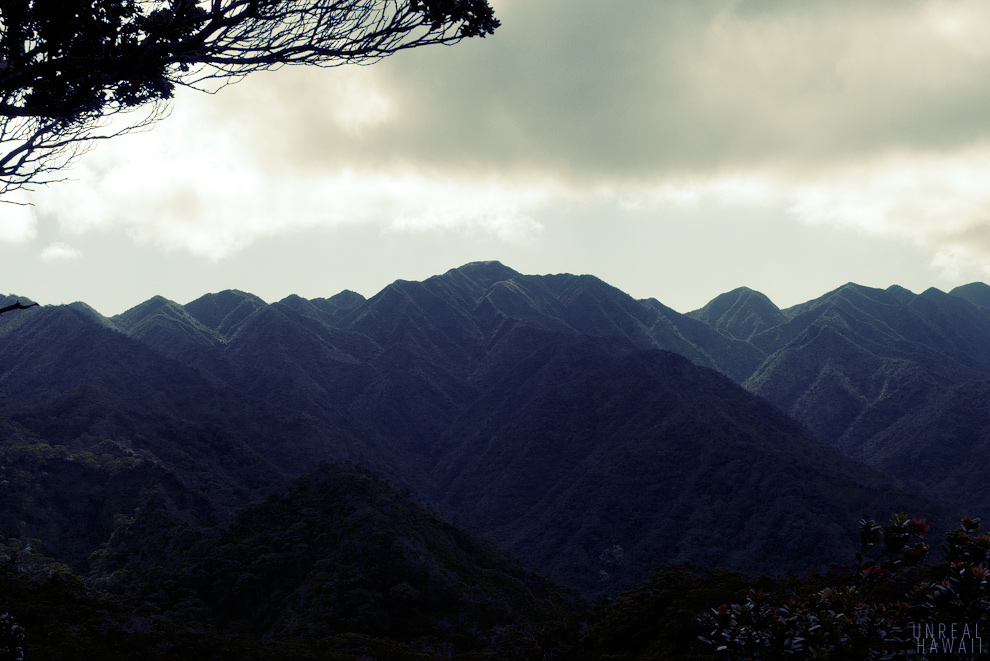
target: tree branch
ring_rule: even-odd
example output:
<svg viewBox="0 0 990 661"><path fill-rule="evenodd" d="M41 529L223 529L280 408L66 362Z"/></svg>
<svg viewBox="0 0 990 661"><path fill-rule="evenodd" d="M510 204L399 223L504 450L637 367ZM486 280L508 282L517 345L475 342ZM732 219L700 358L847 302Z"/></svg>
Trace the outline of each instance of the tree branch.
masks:
<svg viewBox="0 0 990 661"><path fill-rule="evenodd" d="M18 309L27 309L32 307L39 306L38 302L27 305L23 305L18 300L15 304L1 308L0 309L0 314L10 311Z"/></svg>
<svg viewBox="0 0 990 661"><path fill-rule="evenodd" d="M492 34L499 24L486 0L137 0L59 0L63 8L56 14L38 0L5 0L0 3L0 198L11 191L57 180L52 174L71 165L94 141L149 127L165 116L176 84L211 93L256 71L275 69L285 65L338 66L344 64L370 64L399 51L420 46L455 43L464 38ZM150 105L151 111L128 127L101 134L108 118Z"/></svg>

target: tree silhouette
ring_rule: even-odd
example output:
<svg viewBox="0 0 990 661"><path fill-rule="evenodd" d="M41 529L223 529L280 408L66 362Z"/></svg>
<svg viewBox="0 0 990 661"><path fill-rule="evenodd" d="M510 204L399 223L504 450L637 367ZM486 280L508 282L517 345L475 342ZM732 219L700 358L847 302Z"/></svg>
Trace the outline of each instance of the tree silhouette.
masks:
<svg viewBox="0 0 990 661"><path fill-rule="evenodd" d="M433 44L452 44L464 38L491 34L499 24L486 0L3 0L0 4L0 194L58 180L58 174L98 140L149 127L166 115L176 84L212 92L253 72L296 63L326 67L348 63L369 64L403 49ZM141 110L124 124L108 121L117 114Z"/></svg>
<svg viewBox="0 0 990 661"><path fill-rule="evenodd" d="M10 311L20 309L27 309L33 307L40 305L38 303L34 303L26 305L22 304L18 301L14 303L14 304L0 308L0 314Z"/></svg>

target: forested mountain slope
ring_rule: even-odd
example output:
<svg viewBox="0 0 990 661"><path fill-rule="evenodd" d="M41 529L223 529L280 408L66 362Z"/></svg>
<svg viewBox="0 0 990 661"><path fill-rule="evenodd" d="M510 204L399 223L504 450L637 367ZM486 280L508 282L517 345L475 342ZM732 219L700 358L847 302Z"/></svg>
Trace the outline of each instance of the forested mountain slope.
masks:
<svg viewBox="0 0 990 661"><path fill-rule="evenodd" d="M737 379L758 366L766 350L706 322L679 314L654 300L637 301L591 276L525 276L495 262L469 264L421 282L397 281L367 300L351 293L312 302L294 296L269 306L242 292L211 293L185 306L155 300L113 319L120 329L234 391L317 423L325 433L347 429L348 453L313 448L313 460L334 456L356 459L396 479L476 533L485 534L558 577L587 588L635 581L664 560L692 560L773 571L825 563L847 548L859 517L894 509L940 510L938 505L913 498L907 490L821 447L805 430L723 377L659 349L669 346L697 362L732 366ZM752 291L745 296L758 310L756 322L749 313L736 314L751 334L785 315ZM829 522L824 528L808 524L820 518ZM621 547L621 560L610 549Z"/></svg>
<svg viewBox="0 0 990 661"><path fill-rule="evenodd" d="M921 452L941 457L938 438L909 417L924 409L933 418L948 410L964 417L954 436L971 464L987 452L973 407L952 403L988 371L990 311L956 295L848 285L806 304L780 311L760 293L741 287L690 315L681 315L653 300L637 301L591 276L526 276L496 262L472 263L422 282L396 281L368 300L351 292L312 301L293 296L272 305L241 291L207 294L185 306L157 297L109 320L83 305L32 309L1 319L0 388L10 426L32 443L92 454L100 446L144 456L171 476L170 499L187 488L184 510L222 511L328 459L352 460L388 476L472 531L490 537L555 576L586 588L637 581L662 561L694 560L746 569L785 570L828 562L847 544L859 518L903 510L938 515L941 495L958 507L976 506L977 482L946 461L918 462ZM137 505L135 493L100 505L87 544L108 533L113 516ZM906 481L898 484L822 446L819 440ZM738 387L740 382L807 427ZM912 484L929 489L929 500L911 495ZM700 365L724 367L731 381ZM118 493L104 483L94 493Z"/></svg>
<svg viewBox="0 0 990 661"><path fill-rule="evenodd" d="M932 288L916 295L896 285L884 290L848 284L817 299L782 311L783 321L748 338L767 354L764 363L742 383L747 389L768 399L811 429L818 438L841 449L846 454L902 478L925 484L935 493L978 515L985 512L985 504L980 479L960 469L959 462L932 459L945 456L929 424L918 426L919 416L939 417L948 405L946 397L990 377L990 310L975 303L987 286L975 283L948 294ZM950 407L961 417L959 424L966 430L954 443L972 463L985 466L990 460L985 439L974 431L980 428L982 414L971 408ZM691 315L702 317L705 308Z"/></svg>
<svg viewBox="0 0 990 661"><path fill-rule="evenodd" d="M525 657L578 638L558 619L566 593L467 533L484 535L550 577L589 592L615 590L642 580L665 562L692 562L779 574L853 560L860 520L906 511L946 530L958 512L980 515L990 504L984 493L990 456L990 298L979 282L949 293L847 285L810 302L781 311L762 294L741 287L684 316L653 299L638 301L592 276L520 274L496 262L472 263L421 282L397 281L369 299L350 291L310 301L294 295L272 304L238 290L207 294L185 306L158 296L110 320L84 304L31 308L0 317L0 577L0 609L20 602L35 629L70 649L84 637L44 628L67 598L81 610L57 616L95 627L111 650L162 640L193 655L206 648L274 658L357 658L384 654L406 659L464 652L467 658ZM353 461L363 469L319 464L326 460ZM88 588L57 565L56 559L87 580ZM668 570L690 583L693 569Z"/></svg>
<svg viewBox="0 0 990 661"><path fill-rule="evenodd" d="M492 376L485 393L470 405L442 439L433 473L437 500L445 511L457 512L469 529L485 532L516 553L571 584L592 589L638 581L659 563L692 561L773 573L848 559L853 523L873 512L904 509L941 515L943 510L814 440L805 430L767 402L747 393L721 374L696 366L674 353L658 351L621 351L600 341L531 336L529 353L512 368Z"/></svg>

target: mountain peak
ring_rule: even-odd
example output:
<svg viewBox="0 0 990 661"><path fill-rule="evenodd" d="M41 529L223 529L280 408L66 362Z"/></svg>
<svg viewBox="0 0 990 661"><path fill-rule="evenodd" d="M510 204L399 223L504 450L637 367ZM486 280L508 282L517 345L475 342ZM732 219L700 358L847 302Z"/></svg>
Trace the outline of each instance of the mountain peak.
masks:
<svg viewBox="0 0 990 661"><path fill-rule="evenodd" d="M339 308L352 308L357 306L366 301L365 297L359 293L350 290L346 289L326 299Z"/></svg>
<svg viewBox="0 0 990 661"><path fill-rule="evenodd" d="M85 316L97 321L103 325L112 327L113 325L109 320L88 304L80 301L67 304L65 307L75 310Z"/></svg>
<svg viewBox="0 0 990 661"><path fill-rule="evenodd" d="M483 261L471 262L457 268L449 270L440 277L449 281L466 281L474 284L482 289L486 289L498 282L511 279L521 274L497 261Z"/></svg>
<svg viewBox="0 0 990 661"><path fill-rule="evenodd" d="M982 282L975 282L956 287L949 292L949 294L962 298L972 303L983 307L990 308L990 285Z"/></svg>
<svg viewBox="0 0 990 661"><path fill-rule="evenodd" d="M885 290L902 303L907 304L917 296L917 295L902 286L896 285L892 285Z"/></svg>
<svg viewBox="0 0 990 661"><path fill-rule="evenodd" d="M231 289L202 296L183 306L190 315L206 327L218 331L224 323L235 310L240 310L237 318L242 319L252 312L268 305L261 298L249 293Z"/></svg>
<svg viewBox="0 0 990 661"><path fill-rule="evenodd" d="M879 288L862 285L851 281L844 284L826 295L826 297L845 296L852 294L874 298L879 295L882 298L886 298L887 291Z"/></svg>
<svg viewBox="0 0 990 661"><path fill-rule="evenodd" d="M497 275L504 279L510 277L519 275L519 273L496 260L487 260L485 261L476 261L468 263L447 272L456 271L466 274L478 274L483 273L491 275Z"/></svg>
<svg viewBox="0 0 990 661"><path fill-rule="evenodd" d="M935 287L929 287L918 296L936 299L943 300L950 295Z"/></svg>
<svg viewBox="0 0 990 661"><path fill-rule="evenodd" d="M111 322L119 329L129 333L136 326L153 314L160 310L167 309L173 309L181 311L181 306L174 302L160 295L156 295L151 298L111 318Z"/></svg>
<svg viewBox="0 0 990 661"><path fill-rule="evenodd" d="M183 307L199 302L213 301L218 302L240 302L244 300L252 300L262 305L268 305L265 301L256 295L236 289L228 289L217 292L205 294Z"/></svg>
<svg viewBox="0 0 990 661"><path fill-rule="evenodd" d="M702 308L686 314L688 316L700 320L739 339L747 340L758 333L781 323L786 319L778 307L764 294L746 287L740 287L716 297Z"/></svg>
<svg viewBox="0 0 990 661"><path fill-rule="evenodd" d="M902 294L896 290L889 289L885 290L858 284L853 282L848 282L843 285L815 299L788 308L782 311L785 317L792 319L806 312L822 306L833 306L842 301L857 306L861 304L872 305L878 304L883 305L902 306L904 303Z"/></svg>

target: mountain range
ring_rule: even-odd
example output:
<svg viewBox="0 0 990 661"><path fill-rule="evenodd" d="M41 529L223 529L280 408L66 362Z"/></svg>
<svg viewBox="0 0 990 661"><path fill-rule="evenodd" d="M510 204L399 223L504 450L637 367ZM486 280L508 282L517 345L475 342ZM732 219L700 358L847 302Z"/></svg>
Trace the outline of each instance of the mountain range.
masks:
<svg viewBox="0 0 990 661"><path fill-rule="evenodd" d="M945 293L932 289L917 295L898 287L881 290L849 284L805 304L782 310L759 292L738 288L685 315L653 299L637 300L590 275L522 275L496 261L468 264L421 282L397 281L369 299L348 290L321 300L292 296L271 305L244 291L215 292L183 305L158 296L110 319L82 304L36 308L0 317L0 400L6 435L4 467L8 474L4 502L6 536L37 540L35 547L83 572L93 551L109 539L120 516L134 518L152 487L164 495L179 520L219 525L233 508L265 494L327 460L350 460L382 475L469 532L488 537L557 580L588 590L609 590L641 580L661 563L689 561L778 574L848 559L858 520L904 510L948 522L958 511L979 515L989 503L981 484L990 459L984 390L990 387L990 287L977 283Z"/></svg>

